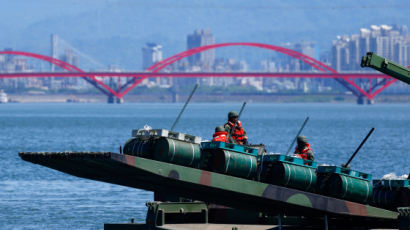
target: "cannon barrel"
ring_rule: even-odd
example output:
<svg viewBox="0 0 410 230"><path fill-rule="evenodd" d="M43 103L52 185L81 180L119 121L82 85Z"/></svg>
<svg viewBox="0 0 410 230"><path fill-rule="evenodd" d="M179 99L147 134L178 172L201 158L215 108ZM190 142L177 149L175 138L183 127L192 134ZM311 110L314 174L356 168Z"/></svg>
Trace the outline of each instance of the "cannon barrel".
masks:
<svg viewBox="0 0 410 230"><path fill-rule="evenodd" d="M372 52L368 52L365 56L362 57L361 66L362 67L369 67L386 74L401 81L405 82L409 84L410 84L410 69L409 69L394 62L378 55Z"/></svg>

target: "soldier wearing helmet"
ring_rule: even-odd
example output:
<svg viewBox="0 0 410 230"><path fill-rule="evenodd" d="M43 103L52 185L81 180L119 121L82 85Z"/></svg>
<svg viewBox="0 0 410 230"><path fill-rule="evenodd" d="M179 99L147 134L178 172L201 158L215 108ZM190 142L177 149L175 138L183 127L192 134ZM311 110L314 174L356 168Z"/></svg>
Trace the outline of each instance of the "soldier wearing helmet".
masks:
<svg viewBox="0 0 410 230"><path fill-rule="evenodd" d="M213 140L211 141L215 141L226 142L228 138L228 134L225 130L223 126L217 126L215 129L215 133L213 135Z"/></svg>
<svg viewBox="0 0 410 230"><path fill-rule="evenodd" d="M225 130L228 134L228 142L233 143L235 143L243 145L248 143L247 138L248 140L248 138L245 131L242 126L241 122L238 119L238 114L236 111L232 111L228 113L228 121L224 126ZM231 130L234 126L235 128L231 133Z"/></svg>
<svg viewBox="0 0 410 230"><path fill-rule="evenodd" d="M314 155L309 143L307 142L307 138L304 136L298 136L297 139L297 146L295 149L294 155L297 157L302 158L308 160L314 160Z"/></svg>

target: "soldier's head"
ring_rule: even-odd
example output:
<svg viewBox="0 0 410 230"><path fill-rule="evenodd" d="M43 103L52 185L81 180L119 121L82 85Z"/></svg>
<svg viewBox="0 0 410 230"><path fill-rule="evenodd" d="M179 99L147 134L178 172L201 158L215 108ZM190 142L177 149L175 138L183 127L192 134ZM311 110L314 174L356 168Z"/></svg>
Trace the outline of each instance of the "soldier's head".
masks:
<svg viewBox="0 0 410 230"><path fill-rule="evenodd" d="M305 136L298 136L297 139L297 143L298 147L302 147L306 146L308 140L307 139Z"/></svg>
<svg viewBox="0 0 410 230"><path fill-rule="evenodd" d="M235 111L230 111L228 114L228 120L232 122L237 122L238 118L238 113Z"/></svg>
<svg viewBox="0 0 410 230"><path fill-rule="evenodd" d="M220 132L225 131L224 127L222 126L218 126L215 128L215 132Z"/></svg>

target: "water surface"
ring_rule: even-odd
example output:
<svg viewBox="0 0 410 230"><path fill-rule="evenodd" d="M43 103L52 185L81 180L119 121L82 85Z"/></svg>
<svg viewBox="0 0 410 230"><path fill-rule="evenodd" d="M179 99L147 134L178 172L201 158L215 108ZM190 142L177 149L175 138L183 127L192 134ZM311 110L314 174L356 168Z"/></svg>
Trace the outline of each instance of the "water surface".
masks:
<svg viewBox="0 0 410 230"><path fill-rule="evenodd" d="M78 178L23 161L18 156L18 151L109 151L118 152L119 147L130 137L132 129L140 128L147 124L155 128L169 128L184 104L125 104L119 105L97 104L0 104L0 152L2 157L0 163L0 229L103 229L103 222L127 222L132 218L140 222L144 221L146 212L145 202L153 199L152 193L145 191ZM285 152L307 115L311 118L302 134L307 136L311 144L318 162L339 165L347 160L371 128L375 126L375 131L351 164L355 169L373 174L376 179L390 172L399 175L410 173L409 147L410 129L410 104L364 106L340 104L249 104L246 108L241 119L249 137L250 143L264 143L270 152ZM201 136L205 139L211 139L215 126L225 124L227 113L233 109L240 110L241 103L211 104L189 104L175 130Z"/></svg>

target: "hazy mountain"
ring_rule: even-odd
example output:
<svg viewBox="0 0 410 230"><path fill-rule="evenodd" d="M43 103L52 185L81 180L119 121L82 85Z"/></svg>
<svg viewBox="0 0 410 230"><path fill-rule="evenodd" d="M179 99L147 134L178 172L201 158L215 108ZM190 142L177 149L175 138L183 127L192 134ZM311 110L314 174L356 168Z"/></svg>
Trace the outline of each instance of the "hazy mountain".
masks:
<svg viewBox="0 0 410 230"><path fill-rule="evenodd" d="M164 58L186 49L186 35L196 29L209 28L214 34L217 43L245 41L269 43L279 45L287 42L314 41L321 50L328 49L336 35L358 33L360 27L367 27L372 24L409 24L408 16L410 4L407 0L388 1L374 0L352 1L328 0L306 1L302 0L288 1L206 0L208 1L192 0L169 1L161 0L140 1L128 0L89 0L85 1L75 0L57 1L49 0L27 1L9 1L3 0L0 12L0 48L8 47L47 54L50 52L50 34L55 33L78 49L104 64L116 64L129 69L141 69L141 47L147 42L157 42L163 45Z"/></svg>

